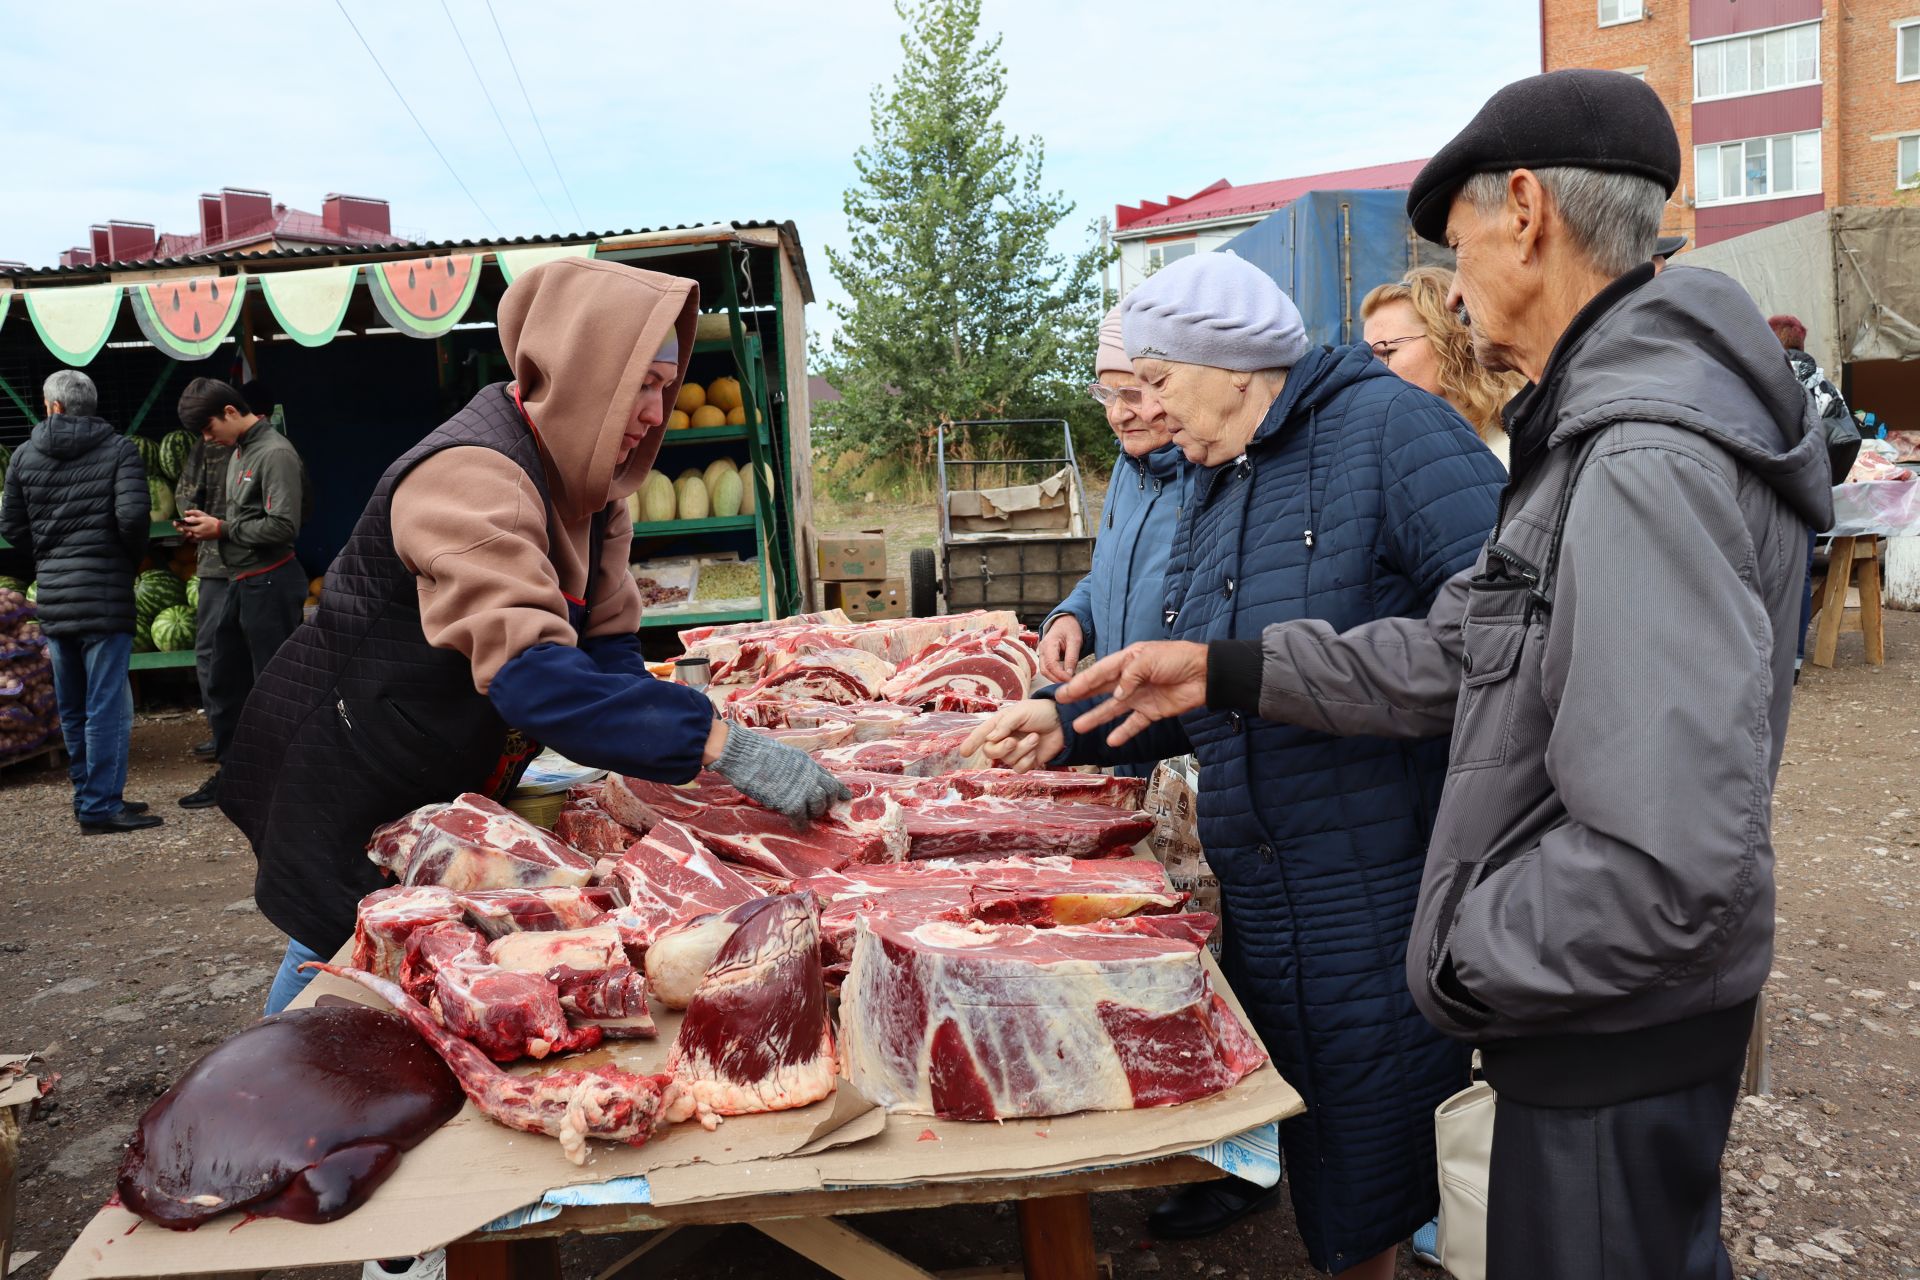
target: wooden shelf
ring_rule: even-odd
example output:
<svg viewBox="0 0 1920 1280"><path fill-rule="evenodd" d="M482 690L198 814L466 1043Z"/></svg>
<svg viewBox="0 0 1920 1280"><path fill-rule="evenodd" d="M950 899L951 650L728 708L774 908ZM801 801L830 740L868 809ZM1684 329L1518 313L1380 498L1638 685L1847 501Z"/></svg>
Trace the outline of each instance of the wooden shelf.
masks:
<svg viewBox="0 0 1920 1280"><path fill-rule="evenodd" d="M726 425L717 427L695 428L685 428L666 432L663 439L662 448L685 445L742 441L748 438L748 425Z"/></svg>
<svg viewBox="0 0 1920 1280"><path fill-rule="evenodd" d="M160 669L188 668L194 666L195 654L191 649L186 651L150 652L132 653L129 662L129 668L134 671Z"/></svg>
<svg viewBox="0 0 1920 1280"><path fill-rule="evenodd" d="M760 606L748 609L691 611L664 616L649 611L643 614L641 628L681 628L704 625L762 620L766 614Z"/></svg>
<svg viewBox="0 0 1920 1280"><path fill-rule="evenodd" d="M757 516L752 514L728 517L637 523L633 526L635 539L718 532L750 531L756 527Z"/></svg>

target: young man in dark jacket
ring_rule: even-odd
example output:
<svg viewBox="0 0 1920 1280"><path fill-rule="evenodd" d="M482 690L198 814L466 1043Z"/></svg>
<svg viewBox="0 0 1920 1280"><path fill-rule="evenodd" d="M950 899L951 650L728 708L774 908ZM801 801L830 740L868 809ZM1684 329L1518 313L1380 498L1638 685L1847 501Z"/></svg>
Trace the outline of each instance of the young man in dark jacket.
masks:
<svg viewBox="0 0 1920 1280"><path fill-rule="evenodd" d="M132 697L127 675L135 621L133 578L148 541L150 505L145 470L135 445L96 415L97 391L89 377L74 370L63 370L48 377L44 388L47 416L13 458L0 502L0 534L32 555L37 569L39 617L52 656L56 699L73 782L75 816L84 835L120 832L161 825L144 803L123 801L132 723Z"/></svg>
<svg viewBox="0 0 1920 1280"><path fill-rule="evenodd" d="M292 443L250 407L238 389L213 379L199 378L188 384L178 405L181 421L207 444L231 449L223 484L226 509L220 516L195 507L181 511L179 525L190 540L213 546L229 580L217 603L204 690L216 761L224 761L244 705L259 673L301 622L308 581L294 551L306 495L304 467ZM187 808L211 807L216 801L218 772L178 803Z"/></svg>
<svg viewBox="0 0 1920 1280"><path fill-rule="evenodd" d="M1425 619L1387 619L1348 629L1302 621L1204 645L1142 645L1083 675L1065 694L1113 689L1113 704L1082 718L1081 732L1130 709L1141 724L1197 703L1333 733L1415 736L1452 731L1451 759L1407 953L1406 980L1429 1021L1479 1048L1497 1098L1486 1227L1489 1280L1719 1279L1732 1273L1720 1236L1719 1167L1775 929L1771 798L1786 733L1807 530L1831 524L1830 460L1810 404L1749 296L1722 274L1650 263L1665 202L1680 178L1680 148L1664 106L1645 84L1619 73L1575 69L1507 86L1425 168L1408 195L1415 230L1457 252L1456 303L1465 303L1479 359L1522 371L1531 381L1506 411L1515 462L1499 525L1473 568L1451 579Z"/></svg>
<svg viewBox="0 0 1920 1280"><path fill-rule="evenodd" d="M210 725L214 719L213 653L215 635L231 578L214 540L196 542L197 611L196 616L195 667L203 707L207 709ZM197 510L221 520L226 513L226 474L232 448L202 439L193 444L175 488L176 510L182 513ZM217 748L211 737L193 748L195 756L213 760Z"/></svg>

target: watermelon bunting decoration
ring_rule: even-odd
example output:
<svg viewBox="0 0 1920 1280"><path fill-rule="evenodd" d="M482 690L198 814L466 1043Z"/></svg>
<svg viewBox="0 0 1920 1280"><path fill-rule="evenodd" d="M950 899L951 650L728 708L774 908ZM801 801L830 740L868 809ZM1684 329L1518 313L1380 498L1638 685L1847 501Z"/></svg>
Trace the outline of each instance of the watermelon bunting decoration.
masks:
<svg viewBox="0 0 1920 1280"><path fill-rule="evenodd" d="M476 254L458 254L373 264L366 269L373 282L372 295L380 314L394 329L413 337L434 338L452 330L472 304L478 281Z"/></svg>
<svg viewBox="0 0 1920 1280"><path fill-rule="evenodd" d="M132 287L135 316L151 344L176 360L198 360L212 354L231 331L240 314L247 278L241 274L232 276L207 276L168 280Z"/></svg>
<svg viewBox="0 0 1920 1280"><path fill-rule="evenodd" d="M195 614L185 605L174 605L161 610L154 618L149 629L150 639L155 649L161 652L178 652L194 648L195 628Z"/></svg>
<svg viewBox="0 0 1920 1280"><path fill-rule="evenodd" d="M134 591L137 621L144 623L149 622L166 608L186 604L186 584L165 570L155 569L141 572L135 580Z"/></svg>

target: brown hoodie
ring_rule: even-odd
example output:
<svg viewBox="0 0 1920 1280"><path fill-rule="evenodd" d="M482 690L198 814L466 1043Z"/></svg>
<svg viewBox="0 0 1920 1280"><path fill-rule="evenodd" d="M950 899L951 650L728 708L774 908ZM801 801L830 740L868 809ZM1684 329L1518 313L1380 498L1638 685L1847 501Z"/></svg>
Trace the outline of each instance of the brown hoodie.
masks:
<svg viewBox="0 0 1920 1280"><path fill-rule="evenodd" d="M694 281L611 263L569 258L524 273L503 295L497 314L502 345L538 442L553 503L556 536L549 546L546 511L531 479L503 454L482 447L455 447L436 454L412 470L393 494L392 525L396 551L418 581L423 628L428 643L464 653L473 665L475 688L484 695L495 673L509 660L538 643L575 644L567 598L594 598L587 635L631 634L640 622L640 596L627 568L632 529L624 505L652 467L664 428L651 431L622 466L615 461L645 373L664 343L677 335L680 370L662 394L671 406L692 354L698 294ZM612 504L595 584L587 583L592 518Z"/></svg>

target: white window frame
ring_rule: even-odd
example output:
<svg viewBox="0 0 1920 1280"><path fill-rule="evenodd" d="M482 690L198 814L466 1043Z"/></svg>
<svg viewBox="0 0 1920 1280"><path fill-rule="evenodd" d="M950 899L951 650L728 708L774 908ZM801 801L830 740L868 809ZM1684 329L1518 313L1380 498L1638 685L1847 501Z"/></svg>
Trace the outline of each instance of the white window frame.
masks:
<svg viewBox="0 0 1920 1280"><path fill-rule="evenodd" d="M1711 102L1778 92L1821 84L1821 19L1692 41L1690 55L1690 76L1694 103ZM1802 28L1813 28L1815 33L1814 77L1804 81L1791 81L1771 87L1753 88L1703 95L1699 91L1699 52L1706 46L1724 46L1763 38L1775 32L1796 31ZM1898 37L1896 37L1896 63L1898 56ZM1723 61L1722 83L1725 78ZM1798 62L1790 57L1789 62Z"/></svg>
<svg viewBox="0 0 1920 1280"><path fill-rule="evenodd" d="M1908 133L1899 135L1894 139L1896 147L1896 190L1906 190L1920 188L1920 133ZM1912 170L1903 172L1904 168L1901 159L1901 152L1910 143L1915 145L1915 163Z"/></svg>
<svg viewBox="0 0 1920 1280"><path fill-rule="evenodd" d="M1601 16L1600 6L1606 0L1596 0L1596 8L1597 26L1604 28L1644 20L1646 13L1645 0L1616 0L1622 16L1609 20ZM1631 5L1633 11L1630 15L1626 12Z"/></svg>
<svg viewBox="0 0 1920 1280"><path fill-rule="evenodd" d="M1920 49L1916 49L1916 67L1911 74L1901 74L1901 47L1907 31L1920 26L1920 18L1897 20L1893 23L1895 34L1895 77L1897 83L1905 83L1920 80Z"/></svg>
<svg viewBox="0 0 1920 1280"><path fill-rule="evenodd" d="M1171 261L1177 261L1201 251L1196 237L1183 240L1160 241L1144 246L1143 258L1146 271L1150 274L1161 269ZM1166 250L1184 248L1187 252L1176 254L1171 260L1166 257Z"/></svg>
<svg viewBox="0 0 1920 1280"><path fill-rule="evenodd" d="M1822 130L1814 129L1710 143L1697 144L1694 148L1694 187L1696 208L1710 208L1824 194L1824 140ZM1768 159L1768 192L1760 195L1720 196L1712 200L1700 199L1701 181L1700 150L1711 150L1714 154L1716 185L1720 171L1719 151L1730 146L1744 148L1752 142L1765 142ZM1816 186L1809 189L1780 190L1772 172L1774 144L1779 138L1793 138L1795 142L1795 166L1797 170L1799 138L1812 136L1822 151L1815 168ZM1744 188L1744 154L1742 172Z"/></svg>

